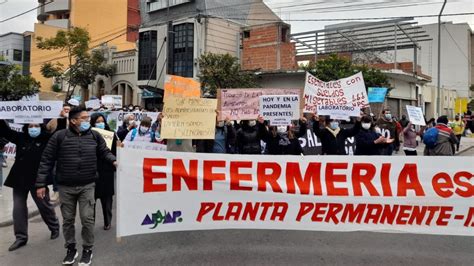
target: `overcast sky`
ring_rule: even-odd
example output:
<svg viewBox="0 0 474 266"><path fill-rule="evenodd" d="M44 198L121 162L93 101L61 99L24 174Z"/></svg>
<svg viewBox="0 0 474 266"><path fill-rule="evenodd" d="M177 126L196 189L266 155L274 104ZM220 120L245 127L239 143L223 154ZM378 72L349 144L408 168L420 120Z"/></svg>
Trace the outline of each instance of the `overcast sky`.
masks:
<svg viewBox="0 0 474 266"><path fill-rule="evenodd" d="M399 16L430 15L439 13L442 4L442 0L354 0L350 1L338 0L264 0L273 10L285 20L290 20L289 22L292 26L292 33L321 29L326 25L338 23L336 22L304 22L290 21L293 19L317 19L340 18L376 17ZM23 12L32 8L37 7L39 1L35 0L0 0L0 21ZM32 31L36 18L37 13L36 10L4 23L0 23L0 34L8 32L17 32ZM449 0L444 13L461 13L474 12L474 0ZM469 16L449 17L443 17L443 21L466 22L474 29L474 15ZM418 20L420 24L435 23L438 18L423 18ZM383 5L385 8L380 9L377 8ZM392 5L404 6L397 8Z"/></svg>

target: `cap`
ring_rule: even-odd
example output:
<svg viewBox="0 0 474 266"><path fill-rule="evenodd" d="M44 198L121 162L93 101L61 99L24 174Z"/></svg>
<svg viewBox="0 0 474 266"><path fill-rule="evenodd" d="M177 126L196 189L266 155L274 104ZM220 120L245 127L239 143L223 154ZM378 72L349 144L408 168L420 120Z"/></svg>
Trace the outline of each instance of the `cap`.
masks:
<svg viewBox="0 0 474 266"><path fill-rule="evenodd" d="M67 102L71 105L74 106L79 106L80 104L78 100L76 99L71 99Z"/></svg>

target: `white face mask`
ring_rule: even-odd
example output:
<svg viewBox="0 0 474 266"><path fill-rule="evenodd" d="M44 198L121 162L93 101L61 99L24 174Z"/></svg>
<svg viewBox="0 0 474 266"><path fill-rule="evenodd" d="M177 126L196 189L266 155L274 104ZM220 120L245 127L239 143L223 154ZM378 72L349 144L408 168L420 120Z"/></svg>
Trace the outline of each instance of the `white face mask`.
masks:
<svg viewBox="0 0 474 266"><path fill-rule="evenodd" d="M140 131L143 135L145 133L150 129L147 127L140 127Z"/></svg>
<svg viewBox="0 0 474 266"><path fill-rule="evenodd" d="M278 126L277 128L277 132L280 133L286 133L287 131L287 127L285 126Z"/></svg>
<svg viewBox="0 0 474 266"><path fill-rule="evenodd" d="M366 130L370 129L371 127L371 123L362 123L362 128Z"/></svg>
<svg viewBox="0 0 474 266"><path fill-rule="evenodd" d="M256 125L256 121L254 120L250 120L248 124L251 128L252 127Z"/></svg>
<svg viewBox="0 0 474 266"><path fill-rule="evenodd" d="M225 126L225 122L224 121L220 121L218 122L217 123L217 127L224 127Z"/></svg>

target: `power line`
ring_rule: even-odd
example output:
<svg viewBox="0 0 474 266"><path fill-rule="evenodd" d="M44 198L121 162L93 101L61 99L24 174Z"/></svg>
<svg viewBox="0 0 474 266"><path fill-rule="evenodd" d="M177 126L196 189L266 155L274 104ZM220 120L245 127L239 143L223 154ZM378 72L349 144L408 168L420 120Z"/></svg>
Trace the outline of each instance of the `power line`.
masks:
<svg viewBox="0 0 474 266"><path fill-rule="evenodd" d="M31 9L16 15L0 21L0 23L2 23L13 19L28 13L34 11L38 9L54 2L55 1L51 1L49 2L48 2L38 6L38 7Z"/></svg>

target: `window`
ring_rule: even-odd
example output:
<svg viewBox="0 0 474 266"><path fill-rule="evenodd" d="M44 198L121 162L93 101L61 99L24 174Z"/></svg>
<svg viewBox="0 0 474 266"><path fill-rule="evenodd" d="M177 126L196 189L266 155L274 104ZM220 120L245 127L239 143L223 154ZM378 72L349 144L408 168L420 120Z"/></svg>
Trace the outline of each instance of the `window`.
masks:
<svg viewBox="0 0 474 266"><path fill-rule="evenodd" d="M14 49L13 52L13 61L22 61L22 50L20 50Z"/></svg>
<svg viewBox="0 0 474 266"><path fill-rule="evenodd" d="M148 0L147 3L147 8L148 12L152 12L167 8L168 8L168 1L169 3L170 8L171 7L191 2L191 0Z"/></svg>
<svg viewBox="0 0 474 266"><path fill-rule="evenodd" d="M248 31L244 31L243 33L243 37L246 38L250 38L250 31L246 30Z"/></svg>
<svg viewBox="0 0 474 266"><path fill-rule="evenodd" d="M157 54L157 31L148 31L144 32L139 32L139 50L138 61L139 59L138 66L138 80L156 80L157 72L156 68Z"/></svg>
<svg viewBox="0 0 474 266"><path fill-rule="evenodd" d="M173 33L171 54L170 69L172 74L181 76L186 77L193 77L194 59L194 23L186 23L182 24L173 26Z"/></svg>
<svg viewBox="0 0 474 266"><path fill-rule="evenodd" d="M288 37L289 29L285 27L284 26L281 30L281 42L286 43L288 41Z"/></svg>

